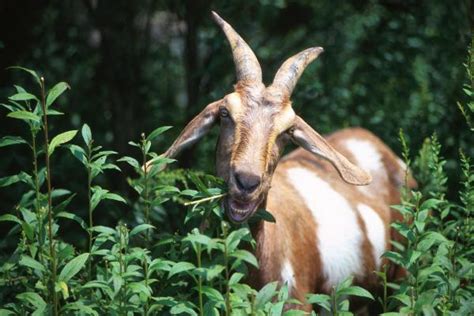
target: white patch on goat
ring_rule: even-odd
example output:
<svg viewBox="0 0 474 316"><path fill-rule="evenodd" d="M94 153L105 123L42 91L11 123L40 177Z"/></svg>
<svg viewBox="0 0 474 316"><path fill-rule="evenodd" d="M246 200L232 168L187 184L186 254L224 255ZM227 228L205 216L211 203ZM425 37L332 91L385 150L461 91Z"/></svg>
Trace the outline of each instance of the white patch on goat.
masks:
<svg viewBox="0 0 474 316"><path fill-rule="evenodd" d="M350 150L354 157L356 164L363 169L371 174L373 178L372 184L367 186L357 186L357 189L362 192L372 196L377 194L373 189L379 190L383 188L379 181L384 181L388 178L382 160L382 156L375 146L369 141L357 139L352 139L348 139L345 143L346 147Z"/></svg>
<svg viewBox="0 0 474 316"><path fill-rule="evenodd" d="M323 275L326 280L325 287L329 289L342 281L350 275L360 275L363 271L362 267L361 252L362 233L357 221L356 214L346 199L332 188L329 184L321 179L311 171L303 168L292 168L287 171L289 180L299 193L313 216L317 224L317 231L316 235L317 245L320 254L323 271Z"/></svg>
<svg viewBox="0 0 474 316"><path fill-rule="evenodd" d="M378 271L381 265L381 257L385 250L385 226L381 218L372 208L365 204L358 204L357 208L365 224L366 229L369 240L372 246L374 259L375 259L375 267Z"/></svg>
<svg viewBox="0 0 474 316"><path fill-rule="evenodd" d="M285 260L281 272L281 277L284 284L287 284L289 294L290 292L291 294L292 287L293 289L296 285L296 281L294 277L294 271L292 266L289 260Z"/></svg>

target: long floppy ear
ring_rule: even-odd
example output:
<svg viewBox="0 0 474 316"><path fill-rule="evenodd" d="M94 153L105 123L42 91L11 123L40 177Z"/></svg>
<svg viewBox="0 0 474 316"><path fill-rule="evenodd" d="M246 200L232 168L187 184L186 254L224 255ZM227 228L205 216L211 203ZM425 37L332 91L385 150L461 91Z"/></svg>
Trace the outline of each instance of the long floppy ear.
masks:
<svg viewBox="0 0 474 316"><path fill-rule="evenodd" d="M292 132L292 141L310 152L319 156L329 161L337 170L344 181L350 184L359 185L366 185L370 183L372 179L369 173L349 162L343 155L338 152L319 134L313 129L301 118L298 115L295 120L294 128Z"/></svg>
<svg viewBox="0 0 474 316"><path fill-rule="evenodd" d="M168 150L159 157L173 158L184 149L194 144L206 134L213 126L217 119L219 111L219 107L222 101L222 99L206 105L204 110L194 117L186 126ZM155 159L151 159L143 168L148 169Z"/></svg>

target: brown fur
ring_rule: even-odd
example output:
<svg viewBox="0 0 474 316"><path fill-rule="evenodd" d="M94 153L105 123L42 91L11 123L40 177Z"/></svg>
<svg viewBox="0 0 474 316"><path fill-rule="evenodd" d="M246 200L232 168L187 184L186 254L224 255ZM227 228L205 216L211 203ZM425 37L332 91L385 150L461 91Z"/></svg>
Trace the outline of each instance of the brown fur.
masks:
<svg viewBox="0 0 474 316"><path fill-rule="evenodd" d="M384 184L389 194L385 196L380 195L375 198L362 194L357 188L342 181L332 165L326 161L313 155L306 151L298 149L282 158L275 171L272 182L272 186L268 194L266 207L276 219L276 223L261 223L254 232L257 243L257 249L256 254L259 260L260 268L257 278L259 286L271 281L281 280L281 270L283 262L286 258L299 258L291 261L295 273L296 287L290 292L293 297L304 302L306 293L328 293L331 289L324 286L325 282L322 272L321 261L315 237L317 233L317 225L314 221L313 217L295 190L288 182L285 174L288 169L295 167L303 167L314 172L319 177L327 182L353 205L364 203L376 211L386 226L386 248L390 250L390 223L395 219L389 205L400 200L400 187L393 173L404 174L400 167L395 154L375 136L366 130L357 128L343 130L333 134L327 138L331 144L355 163L350 153L342 144L349 138L354 138L370 141L377 149L381 153L388 181ZM365 225L358 215L358 222L364 237L361 251L364 255L365 274L355 279L357 284L372 290L377 288L378 280L374 273L375 264L372 252L372 247L368 239ZM310 312L311 306L305 305L304 309ZM380 187L371 187L377 194ZM382 265L388 263L384 258Z"/></svg>

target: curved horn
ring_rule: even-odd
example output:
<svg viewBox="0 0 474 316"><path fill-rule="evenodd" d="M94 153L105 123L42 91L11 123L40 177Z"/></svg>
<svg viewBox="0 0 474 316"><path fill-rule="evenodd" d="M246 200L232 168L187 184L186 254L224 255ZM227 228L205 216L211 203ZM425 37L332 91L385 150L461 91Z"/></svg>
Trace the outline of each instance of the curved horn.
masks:
<svg viewBox="0 0 474 316"><path fill-rule="evenodd" d="M212 11L213 18L221 28L225 34L231 46L234 61L236 69L237 77L237 81L255 81L262 82L262 73L260 65L254 53L248 45L231 26L216 13Z"/></svg>
<svg viewBox="0 0 474 316"><path fill-rule="evenodd" d="M310 63L315 59L324 51L322 47L312 47L314 48L309 48L287 59L279 69L275 76L272 86L278 89L286 96L290 96L298 80L309 63Z"/></svg>

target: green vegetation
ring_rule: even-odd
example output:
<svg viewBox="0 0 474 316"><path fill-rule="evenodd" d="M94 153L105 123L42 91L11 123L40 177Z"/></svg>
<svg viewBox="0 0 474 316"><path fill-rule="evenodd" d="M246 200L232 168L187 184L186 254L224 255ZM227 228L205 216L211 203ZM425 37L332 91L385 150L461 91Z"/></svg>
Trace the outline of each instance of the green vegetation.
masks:
<svg viewBox="0 0 474 316"><path fill-rule="evenodd" d="M350 315L349 296L359 296L371 302L387 315L474 315L474 183L473 166L474 64L473 49L463 69L466 45L471 38L469 27L469 1L430 1L425 3L390 1L345 1L336 7L329 1L245 1L228 3L200 1L118 1L114 3L82 1L25 2L25 6L12 6L0 20L0 49L4 50L3 67L19 64L44 70L45 79L30 69L16 67L0 72L1 82L20 83L12 87L1 87L0 184L0 315L68 315L72 314L151 315L301 315L297 310L283 311L285 304L299 305L288 296L288 289L272 283L257 291L245 283L249 270L259 265L251 251L255 245L248 225L234 226L223 216L219 201L226 191L223 181L208 174L212 169L213 136L182 156L179 162L159 157L152 149L162 152L179 130L156 126L167 124L181 126L207 102L220 97L232 87L231 55L227 43L209 17L211 8L221 13L248 41L263 64L265 82L270 82L274 71L286 57L307 47L321 44L327 51L301 79L293 97L295 108L318 130L326 133L348 125L366 126L404 157L420 186L413 192L405 192L402 204L393 207L403 215L404 221L393 225L406 240L384 256L407 270L407 275L396 284L387 282L386 273L378 273L383 291L371 294L346 279L330 295L308 294L309 303L337 315ZM155 159L152 169L144 171L140 166L149 159ZM261 209L256 217L271 221L273 216ZM49 78L65 78L69 83L50 84ZM185 169L191 165L200 171ZM401 127L400 139L395 136Z"/></svg>
<svg viewBox="0 0 474 316"><path fill-rule="evenodd" d="M18 120L29 127L29 139L16 136L3 136L0 146L25 145L31 149L32 169L0 179L1 187L24 183L26 190L12 212L1 216L0 220L13 223L7 237L17 241L16 249L1 261L0 298L6 303L0 312L5 315L32 313L36 315L78 313L98 315L107 313L121 315L137 313L148 315L158 312L195 315L281 315L285 304L300 304L289 298L286 286L279 288L275 282L267 285L258 292L243 282L250 266L258 267L257 259L248 249L255 246L248 226L234 227L224 219L218 200L226 193L222 181L214 177L189 171L160 173L164 167L173 161L150 152L151 142L170 127L160 127L137 142L128 142L142 154L139 160L129 156L112 161L116 153L95 145L91 129L86 123L81 127L82 145L69 144L78 134L77 130L62 132L52 138L48 122L63 114L56 110L53 103L69 86L63 82L56 84L46 93L45 80L32 70L15 67L30 74L39 85L39 97L16 85L16 91L3 106L9 111L7 117ZM461 152L463 180L458 204L445 198L447 180L443 168L446 162L440 156L440 145L435 135L425 142L412 166L421 183L421 191L406 192L403 204L394 207L404 215L404 221L392 224L406 240L406 244L395 243L396 249L384 255L406 269L409 275L398 284L388 284L384 273L379 273L385 294L378 298L385 312L394 311L409 314L469 314L474 312L472 280L474 276L473 248L474 224L472 217L474 206L474 177L469 157ZM54 187L51 161L56 155L67 154L61 147L67 148L87 175L87 220L70 211L70 203L75 195L68 190ZM348 279L335 288L332 295L308 294L308 301L337 315L349 313L349 295L375 299L365 289L351 285L353 279ZM138 176L128 181L139 197L136 201L131 201L94 183L97 176L109 170L121 171L118 162L129 164ZM152 213L160 210L169 199L177 202L189 201L183 230L175 234L164 233L156 230ZM130 229L123 220L114 228L94 224L94 212L100 212L105 199L132 205L139 224ZM77 248L61 239L60 230L62 220L75 221L88 235L88 246L84 249ZM406 162L411 165L405 138L401 135ZM143 171L141 167L148 159L153 159L152 167ZM262 210L257 215L272 221L271 215ZM302 314L295 310L288 310L285 315ZM387 295L387 287L393 288L393 295ZM468 85L464 92L473 97Z"/></svg>

